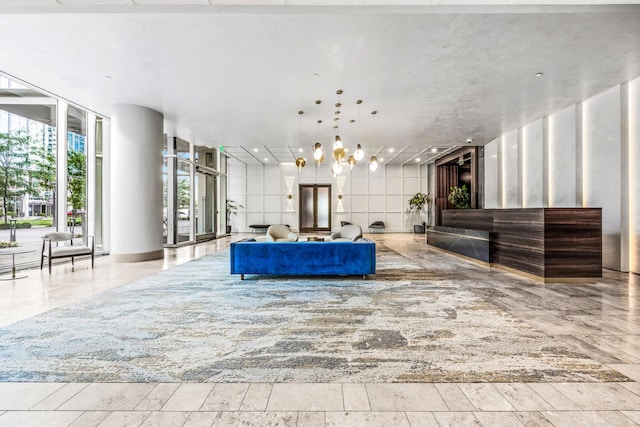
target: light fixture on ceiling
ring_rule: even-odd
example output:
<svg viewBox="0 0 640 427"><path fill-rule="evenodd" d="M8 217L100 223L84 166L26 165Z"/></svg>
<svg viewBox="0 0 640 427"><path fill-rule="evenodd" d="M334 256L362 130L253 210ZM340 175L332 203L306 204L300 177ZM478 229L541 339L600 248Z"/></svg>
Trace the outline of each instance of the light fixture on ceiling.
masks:
<svg viewBox="0 0 640 427"><path fill-rule="evenodd" d="M357 144L357 147L354 153L354 157L356 161L359 161L363 159L364 157L364 152L360 144Z"/></svg>
<svg viewBox="0 0 640 427"><path fill-rule="evenodd" d="M357 162L356 158L352 155L353 156L349 156L347 161L350 166L351 171Z"/></svg>
<svg viewBox="0 0 640 427"><path fill-rule="evenodd" d="M541 77L545 74L541 72L538 72L534 75L537 77Z"/></svg>
<svg viewBox="0 0 640 427"><path fill-rule="evenodd" d="M324 159L323 151L322 146L320 142L316 142L313 148L313 152L314 158L317 163L321 163Z"/></svg>
<svg viewBox="0 0 640 427"><path fill-rule="evenodd" d="M348 114L348 111L343 111L340 109L343 105L341 101L341 96L344 92L340 88L335 92L338 97L335 107L333 121L334 137L332 149L332 156L334 161L331 167L331 172L336 175L342 172L342 161L346 159L351 169L352 169L358 161L363 159L365 155L361 145L357 143L357 148L353 151L353 155L347 157L349 149L344 146L344 142L338 132L340 119L340 115ZM317 165L323 162L325 158L320 137L321 137L320 126L324 122L320 117L320 105L323 102L319 99L314 102L317 105L318 115L316 122L318 126L317 137L318 138L312 147L313 157ZM355 102L358 106L358 112L363 101L360 99ZM300 172L301 168L300 163L297 159L302 159L302 156L295 160ZM356 119L343 118L350 123L355 123Z"/></svg>
<svg viewBox="0 0 640 427"><path fill-rule="evenodd" d="M305 165L306 163L305 159L302 157L297 157L295 163L298 169L298 173L300 173ZM298 110L299 120L299 142L302 143L302 137L301 133L302 123L302 116L305 112L301 110L299 112ZM303 149L298 150L301 152L302 150Z"/></svg>
<svg viewBox="0 0 640 427"><path fill-rule="evenodd" d="M435 153L439 150L438 149L434 147L434 148L431 149L432 154L433 153Z"/></svg>
<svg viewBox="0 0 640 427"><path fill-rule="evenodd" d="M372 172L376 171L376 170L378 166L378 160L376 156L372 155L370 159L369 167ZM371 112L371 114L374 118L377 114L377 111L375 110ZM374 148L373 152L375 153L375 143L373 144ZM374 130L374 136L375 134L375 128Z"/></svg>

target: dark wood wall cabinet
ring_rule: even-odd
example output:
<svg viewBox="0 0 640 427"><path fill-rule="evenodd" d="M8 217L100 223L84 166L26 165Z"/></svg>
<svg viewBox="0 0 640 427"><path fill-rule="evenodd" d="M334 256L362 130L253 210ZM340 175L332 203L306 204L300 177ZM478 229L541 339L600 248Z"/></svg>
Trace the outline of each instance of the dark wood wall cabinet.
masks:
<svg viewBox="0 0 640 427"><path fill-rule="evenodd" d="M471 208L478 208L478 147L474 146L459 149L439 159L435 162L436 170L436 183L434 203L435 209L435 225L444 225L442 222L442 211L446 209L452 209L455 207L447 200L451 187L465 185L470 195L470 200Z"/></svg>
<svg viewBox="0 0 640 427"><path fill-rule="evenodd" d="M454 229L479 230L491 233L491 264L497 266L515 270L543 281L573 281L570 279L589 279L602 277L602 214L600 208L526 208L522 209L496 209L446 210L442 211L442 225Z"/></svg>

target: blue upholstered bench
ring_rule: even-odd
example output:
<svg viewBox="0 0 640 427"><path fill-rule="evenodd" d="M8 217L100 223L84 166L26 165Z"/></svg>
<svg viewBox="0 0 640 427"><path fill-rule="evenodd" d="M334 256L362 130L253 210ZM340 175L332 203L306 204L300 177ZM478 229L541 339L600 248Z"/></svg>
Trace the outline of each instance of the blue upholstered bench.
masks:
<svg viewBox="0 0 640 427"><path fill-rule="evenodd" d="M230 268L231 274L240 274L243 281L245 274L290 275L362 275L365 280L367 274L376 274L376 255L375 242L363 238L353 242L266 242L242 241L231 243L230 250Z"/></svg>

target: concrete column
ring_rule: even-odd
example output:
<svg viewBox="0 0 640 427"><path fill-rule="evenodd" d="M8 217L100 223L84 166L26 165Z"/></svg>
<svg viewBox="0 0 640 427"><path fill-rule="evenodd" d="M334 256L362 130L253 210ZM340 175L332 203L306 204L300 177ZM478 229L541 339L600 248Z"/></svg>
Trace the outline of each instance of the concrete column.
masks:
<svg viewBox="0 0 640 427"><path fill-rule="evenodd" d="M163 237L162 164L163 115L156 111L140 106L124 104L116 104L113 109L111 121L111 254L117 261L132 262L163 258Z"/></svg>

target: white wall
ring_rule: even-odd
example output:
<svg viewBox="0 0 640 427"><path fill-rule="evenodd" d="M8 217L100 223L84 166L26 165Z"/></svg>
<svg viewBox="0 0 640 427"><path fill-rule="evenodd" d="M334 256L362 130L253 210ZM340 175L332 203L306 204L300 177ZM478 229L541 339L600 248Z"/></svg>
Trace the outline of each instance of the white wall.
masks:
<svg viewBox="0 0 640 427"><path fill-rule="evenodd" d="M519 190L521 186L519 179L518 143L519 137L519 130L513 130L506 133L502 136L499 149L500 153L501 181L501 204L503 208L514 208L521 207L521 196Z"/></svg>
<svg viewBox="0 0 640 427"><path fill-rule="evenodd" d="M540 207L544 206L543 201L545 193L543 182L543 155L544 151L543 144L543 121L540 119L522 128L521 139L520 162L519 162L521 181L520 191L522 202L522 206L528 208Z"/></svg>
<svg viewBox="0 0 640 427"><path fill-rule="evenodd" d="M484 207L487 209L501 208L500 187L500 169L499 154L500 142L498 138L488 143L484 148Z"/></svg>
<svg viewBox="0 0 640 427"><path fill-rule="evenodd" d="M552 114L548 117L548 156L547 160L548 176L548 206L553 207L575 207L577 202L576 181L576 107L574 105Z"/></svg>
<svg viewBox="0 0 640 427"><path fill-rule="evenodd" d="M640 77L627 83L623 83L528 124L519 129L508 131L485 146L484 195L486 208L505 207L601 207L603 216L603 266L614 270L640 272Z"/></svg>
<svg viewBox="0 0 640 427"><path fill-rule="evenodd" d="M621 226L620 222L621 216L621 186L620 167L621 163L620 130L620 90L617 86L583 101L583 120L582 124L583 134L582 146L583 150L583 207L602 207L602 221L603 243L603 265L619 270L621 269L621 251L620 242Z"/></svg>
<svg viewBox="0 0 640 427"><path fill-rule="evenodd" d="M233 232L249 232L251 224L263 224L286 223L299 230L298 207L299 201L298 192L299 184L330 184L332 193L332 229L340 228L340 221L347 221L358 224L366 231L372 222L380 220L385 222L387 232L413 232L413 225L427 220L426 215L419 218L414 214L408 214L409 200L416 192L428 192L428 165L380 165L376 172L371 172L365 163L357 165L350 172L347 165L335 180L330 172L330 164L326 161L317 167L313 162L308 162L299 175L294 163L266 166L248 166L229 158L229 198L238 202L245 206L237 215L231 218ZM291 192L293 196L290 207L287 195ZM342 199L337 198L341 193ZM292 208L294 212L287 212Z"/></svg>
<svg viewBox="0 0 640 427"><path fill-rule="evenodd" d="M628 88L628 163L629 171L628 178L629 186L628 190L629 200L629 270L640 274L640 77L629 83Z"/></svg>

